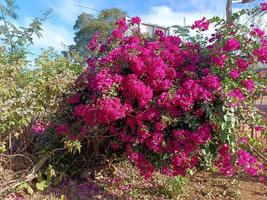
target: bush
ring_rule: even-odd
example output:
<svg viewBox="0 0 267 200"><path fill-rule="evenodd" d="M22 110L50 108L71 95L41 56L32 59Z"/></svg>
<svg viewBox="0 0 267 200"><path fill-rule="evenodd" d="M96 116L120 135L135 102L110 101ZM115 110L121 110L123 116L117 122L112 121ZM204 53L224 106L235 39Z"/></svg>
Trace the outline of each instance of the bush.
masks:
<svg viewBox="0 0 267 200"><path fill-rule="evenodd" d="M81 65L70 63L67 58L57 55L52 50L45 51L36 59L34 68L27 68L27 66L24 62L28 62L25 60L20 60L19 62L13 63L8 61L8 56L4 50L1 53L1 76L0 83L1 87L0 92L0 105L1 111L0 122L1 120L0 129L2 140L3 142L6 136L11 133L16 136L29 134L30 129L29 125L33 124L33 131L37 133L43 132L42 126L44 126L49 117L57 110L63 97L67 94L73 81L81 69Z"/></svg>
<svg viewBox="0 0 267 200"><path fill-rule="evenodd" d="M67 140L81 140L85 139L101 141L105 138L109 138L110 144L115 149L122 148L126 150L129 158L139 169L141 174L146 178L150 178L156 168L169 176L185 175L189 169L193 169L201 165L209 168L214 162L225 175L234 175L238 169L243 169L249 174L260 177L264 176L264 165L256 160L248 151L247 146L239 144L239 129L245 124L253 127L258 131L263 131L262 122L254 107L253 100L266 89L266 79L259 76L254 67L260 63L267 64L266 52L267 48L264 32L256 27L248 28L234 21L229 24L216 17L210 20L203 19L196 22L192 27L196 32L196 36L192 37L188 34L189 30L183 35L183 40L177 36L165 36L161 31L157 30L154 38L149 38L142 34L138 28L141 19L134 17L127 23L125 19L121 19L116 23L117 27L105 41L99 41L97 33L87 46L94 56L88 59L88 66L76 81L77 92L66 101L69 105L56 128L56 132ZM216 28L216 32L209 39L202 34L212 22ZM257 10L247 12L243 11L235 15L236 19L247 13L254 14ZM214 161L218 152L220 159Z"/></svg>
<svg viewBox="0 0 267 200"><path fill-rule="evenodd" d="M43 131L49 118L55 113L63 98L70 90L70 85L83 68L82 60L71 52L72 56L72 60L62 55L56 53L51 49L43 51L36 59L34 63L28 56L28 48L33 42L33 36L41 37L42 24L47 18L51 11L49 10L44 13L42 18L36 18L26 27L20 27L13 23L18 17L16 11L16 7L15 2L7 0L0 4L1 19L0 34L1 45L0 50L0 110L1 114L0 119L0 153L7 150L6 143L9 139L8 149L12 155L12 146L16 145L25 150L25 148L16 143L26 143L30 140L29 136L32 132L39 133ZM19 140L15 140L19 137Z"/></svg>

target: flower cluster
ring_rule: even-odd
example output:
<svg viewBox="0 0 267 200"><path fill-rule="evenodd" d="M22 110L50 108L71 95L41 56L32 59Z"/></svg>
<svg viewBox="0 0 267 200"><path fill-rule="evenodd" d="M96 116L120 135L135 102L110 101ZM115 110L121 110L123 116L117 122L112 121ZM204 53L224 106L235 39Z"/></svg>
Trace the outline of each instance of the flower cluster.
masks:
<svg viewBox="0 0 267 200"><path fill-rule="evenodd" d="M209 20L208 22L204 16L201 20L199 20L195 21L191 28L193 29L197 29L196 28L200 30L200 31L204 31L209 29L209 23L210 25Z"/></svg>
<svg viewBox="0 0 267 200"><path fill-rule="evenodd" d="M230 151L229 145L225 144L220 147L219 152L219 159L217 163L217 165L222 173L227 176L232 176L236 174L239 168L247 174L256 177L260 177L260 179L264 179L264 171L265 169L263 163L260 162L254 157L249 153L243 149L239 149L237 153L237 157L235 162L233 159L233 152ZM246 138L242 138L242 139L241 143L245 144L247 142Z"/></svg>
<svg viewBox="0 0 267 200"><path fill-rule="evenodd" d="M43 122L39 120L37 120L37 122L36 120L32 126L32 131L37 134L40 134L44 132L46 128L47 125Z"/></svg>
<svg viewBox="0 0 267 200"><path fill-rule="evenodd" d="M231 154L230 149L228 145L226 144L224 144L220 147L219 152L219 159L217 163L217 165L219 168L221 173L225 175L226 176L232 176L236 174L236 169L235 169L231 160L232 152Z"/></svg>
<svg viewBox="0 0 267 200"><path fill-rule="evenodd" d="M267 9L267 2L263 2L259 5L261 6L261 11L266 11Z"/></svg>
<svg viewBox="0 0 267 200"><path fill-rule="evenodd" d="M224 49L226 52L230 52L236 50L238 50L240 47L240 42L235 38L231 38L227 40L225 44Z"/></svg>
<svg viewBox="0 0 267 200"><path fill-rule="evenodd" d="M139 168L140 172L145 178L149 178L156 168L168 175L185 175L187 170L196 167L204 156L201 149L210 142L219 144L219 159L217 165L225 175L232 175L236 173L231 161L232 153L228 145L224 144L227 137L218 135L220 126L217 122L223 122L223 106L230 107L236 105L240 105L253 94L257 86L254 77L248 77L249 64L259 61L266 62L266 46L262 40L264 36L255 27L251 31L251 35L247 34L247 43L257 46L252 53L234 53L238 51L243 51L240 38L233 35L224 35L219 31L213 35L206 46L194 41L183 41L177 36L166 36L158 29L153 39L144 36L138 27L141 21L139 17L134 17L128 23L125 18L118 20L115 29L105 41L99 41L97 34L87 46L93 52L88 60L88 67L78 78L76 82L77 92L66 100L72 110L68 115L68 119L63 122L56 127L56 132L61 135L69 136L70 139L78 137L72 137L74 132L86 137L86 133L99 127L103 128L99 136L107 135L114 138L111 145L115 149L124 146L130 160ZM257 164L245 153L239 150L237 165L243 167L248 172L254 175L253 167ZM204 18L195 22L192 28L197 28L203 31L208 29L210 22ZM252 168L247 168L247 162L252 164ZM232 83L226 86L226 80ZM125 32L130 29L132 33Z"/></svg>
<svg viewBox="0 0 267 200"><path fill-rule="evenodd" d="M237 165L243 169L248 175L255 176L259 176L263 174L264 172L264 167L263 163L258 162L257 159L250 154L246 151L242 149L239 149L237 155Z"/></svg>

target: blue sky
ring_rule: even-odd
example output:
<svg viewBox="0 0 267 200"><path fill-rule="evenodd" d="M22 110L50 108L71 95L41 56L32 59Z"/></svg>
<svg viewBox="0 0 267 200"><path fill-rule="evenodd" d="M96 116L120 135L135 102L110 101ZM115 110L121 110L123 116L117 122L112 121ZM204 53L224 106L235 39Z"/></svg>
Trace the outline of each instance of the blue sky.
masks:
<svg viewBox="0 0 267 200"><path fill-rule="evenodd" d="M116 7L126 11L129 16L140 16L143 21L168 26L176 24L183 24L183 19L186 18L187 25L191 24L194 21L204 16L208 18L216 15L224 17L225 13L225 4L226 0L17 0L16 3L19 7L18 14L20 15L19 22L21 24L27 24L33 17L40 16L41 12L49 8L53 8L53 12L51 16L44 25L43 38L39 39L35 38L34 40L35 44L34 49L45 48L51 46L58 50L65 49L63 44L68 45L73 43L73 39L74 33L72 28L78 15L83 12L87 12L93 14L97 14L97 12L93 10L79 7L77 5L93 8L99 10L106 8ZM234 8L236 9L253 7L254 5L264 1L265 0L257 0L253 3L243 4L234 4Z"/></svg>

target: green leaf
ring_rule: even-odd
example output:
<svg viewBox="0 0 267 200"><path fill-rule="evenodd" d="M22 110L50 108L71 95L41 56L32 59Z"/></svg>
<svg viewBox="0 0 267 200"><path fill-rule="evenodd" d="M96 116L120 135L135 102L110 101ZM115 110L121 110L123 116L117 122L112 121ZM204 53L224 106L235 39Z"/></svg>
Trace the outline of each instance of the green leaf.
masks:
<svg viewBox="0 0 267 200"><path fill-rule="evenodd" d="M44 180L43 181L36 183L36 188L41 191L43 191L48 185L47 186L47 182L48 181Z"/></svg>
<svg viewBox="0 0 267 200"><path fill-rule="evenodd" d="M30 185L28 185L26 189L27 193L31 195L33 195L34 191Z"/></svg>

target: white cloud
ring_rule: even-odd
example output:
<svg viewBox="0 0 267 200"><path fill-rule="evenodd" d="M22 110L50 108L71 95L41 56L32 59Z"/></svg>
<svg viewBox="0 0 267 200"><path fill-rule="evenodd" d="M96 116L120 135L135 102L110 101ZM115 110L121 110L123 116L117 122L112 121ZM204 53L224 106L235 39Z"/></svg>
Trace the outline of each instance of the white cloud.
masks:
<svg viewBox="0 0 267 200"><path fill-rule="evenodd" d="M62 19L67 22L71 24L75 24L74 23L80 13L85 12L85 11L91 13L95 14L96 11L92 10L94 9L94 5L88 4L88 1L84 0L54 0L49 3L50 8L51 7L52 7L56 15L57 15Z"/></svg>
<svg viewBox="0 0 267 200"><path fill-rule="evenodd" d="M48 23L45 23L43 26L42 36L43 37L39 38L36 36L35 35L33 39L34 47L41 48L43 48L52 47L57 50L62 50L64 49L64 45L69 45L74 42L73 41L72 37L73 37L70 31L65 30L65 28L60 26Z"/></svg>
<svg viewBox="0 0 267 200"><path fill-rule="evenodd" d="M167 6L163 6L151 7L148 13L143 15L141 15L143 22L152 23L165 26L180 25L184 25L184 21L185 21L185 25L190 25L195 21L202 18L203 17L210 18L214 16L219 13L208 11L204 13L200 12L188 12L174 11L171 7Z"/></svg>

